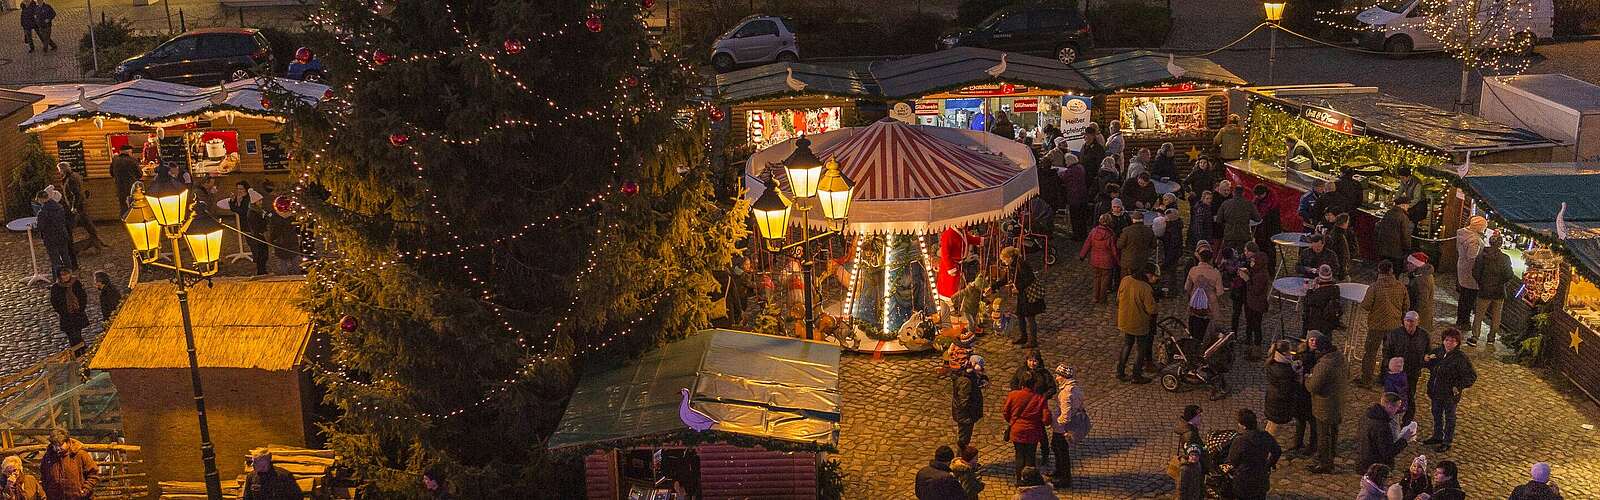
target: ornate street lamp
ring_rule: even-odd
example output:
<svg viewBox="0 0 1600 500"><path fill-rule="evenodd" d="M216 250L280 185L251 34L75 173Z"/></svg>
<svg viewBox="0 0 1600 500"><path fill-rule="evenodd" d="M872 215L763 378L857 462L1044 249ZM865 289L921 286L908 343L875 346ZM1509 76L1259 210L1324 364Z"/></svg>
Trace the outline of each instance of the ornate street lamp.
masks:
<svg viewBox="0 0 1600 500"><path fill-rule="evenodd" d="M1263 6L1265 13L1265 19L1269 26L1269 72L1267 81L1269 84L1274 82L1274 75L1276 55L1276 45L1277 31L1281 29L1280 24L1282 20L1286 2L1271 1L1263 2Z"/></svg>
<svg viewBox="0 0 1600 500"><path fill-rule="evenodd" d="M790 189L797 201L793 204L785 197L775 180L767 178L765 190L752 205L751 211L767 249L780 255L789 256L785 251L800 248L803 275L806 339L814 339L816 316L814 312L813 269L815 263L810 246L811 241L840 233L848 216L854 183L840 171L836 160L830 157L824 165L810 149L810 141L802 136L795 143L796 150L783 162ZM810 233L809 215L812 197L816 197L825 218L839 225L839 229L831 229L814 235ZM802 240L785 245L780 244L786 237L791 209L798 209L802 216Z"/></svg>
<svg viewBox="0 0 1600 500"><path fill-rule="evenodd" d="M826 170L817 186L819 201L824 216L831 220L841 220L846 219L853 194L853 182L841 173L837 163L834 159L830 158L826 164Z"/></svg>
<svg viewBox="0 0 1600 500"><path fill-rule="evenodd" d="M208 279L217 272L224 232L222 227L211 217L200 217L190 200L188 187L173 179L164 177L156 179L148 189L135 188L134 204L124 218L124 223L134 243L134 259L138 265L154 267L173 271L187 351L193 394L196 407L207 496L209 500L222 500L220 478L215 459L215 452L210 436L188 304L187 286ZM162 237L172 243L171 263L162 262L159 250ZM181 240L185 242L197 268L192 269L184 267Z"/></svg>

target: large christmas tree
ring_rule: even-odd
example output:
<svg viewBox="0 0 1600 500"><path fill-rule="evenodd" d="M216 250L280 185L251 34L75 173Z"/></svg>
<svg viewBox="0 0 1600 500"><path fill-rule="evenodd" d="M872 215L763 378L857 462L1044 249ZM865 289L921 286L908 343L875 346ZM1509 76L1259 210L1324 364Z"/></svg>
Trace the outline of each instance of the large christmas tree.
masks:
<svg viewBox="0 0 1600 500"><path fill-rule="evenodd" d="M324 102L295 109L289 125L303 170L295 195L300 217L330 249L311 267L308 305L331 339L331 353L313 365L339 418L324 427L330 441L379 499L415 495L421 469L438 464L448 470L461 498L523 498L555 494L542 441L553 430L581 365L617 360L705 325L717 283L710 271L726 266L744 226L736 211L715 201L704 160L708 108L691 102L696 81L689 67L649 41L641 19L651 1L430 1L327 0L314 18L329 40L319 52L333 88Z"/></svg>

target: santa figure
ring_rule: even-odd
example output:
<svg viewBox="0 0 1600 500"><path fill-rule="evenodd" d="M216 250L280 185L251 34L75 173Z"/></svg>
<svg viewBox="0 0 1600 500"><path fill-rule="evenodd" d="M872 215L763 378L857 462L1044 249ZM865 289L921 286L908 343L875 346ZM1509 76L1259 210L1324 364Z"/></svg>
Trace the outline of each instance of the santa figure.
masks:
<svg viewBox="0 0 1600 500"><path fill-rule="evenodd" d="M978 236L967 234L965 230L951 228L943 231L939 237L940 253L940 260L936 286L938 294L943 298L949 299L965 285L966 281L962 275L961 264L968 254L970 246L981 244L982 239Z"/></svg>

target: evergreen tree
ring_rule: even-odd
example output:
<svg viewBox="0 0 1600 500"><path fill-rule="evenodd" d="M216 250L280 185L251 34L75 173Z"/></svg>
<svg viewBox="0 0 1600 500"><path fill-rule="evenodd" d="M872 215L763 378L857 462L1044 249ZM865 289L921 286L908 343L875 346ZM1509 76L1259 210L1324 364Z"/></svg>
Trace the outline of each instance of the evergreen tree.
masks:
<svg viewBox="0 0 1600 500"><path fill-rule="evenodd" d="M268 104L291 108L291 149L303 165L294 198L300 218L330 249L310 267L307 305L331 342L331 352L312 364L339 416L322 431L376 498L414 497L423 467L444 466L461 498L524 498L555 495L582 485L556 481L542 442L553 429L582 364L614 361L707 325L710 295L718 286L710 271L726 267L744 225L740 209L717 203L705 171L705 140L709 112L689 100L697 83L689 67L647 40L641 14L651 1L423 1L327 0L313 18L327 40L319 50L334 90L313 107L274 95Z"/></svg>

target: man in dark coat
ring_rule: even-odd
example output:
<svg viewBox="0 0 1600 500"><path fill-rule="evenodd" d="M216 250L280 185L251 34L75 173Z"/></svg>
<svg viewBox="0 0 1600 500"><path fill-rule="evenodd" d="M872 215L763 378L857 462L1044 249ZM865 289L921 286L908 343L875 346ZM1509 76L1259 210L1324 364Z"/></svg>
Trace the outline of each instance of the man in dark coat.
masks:
<svg viewBox="0 0 1600 500"><path fill-rule="evenodd" d="M56 50L57 46L52 37L53 20L56 16L56 12L49 4L42 0L32 0L33 9L31 22L32 21L33 29L38 35L44 50ZM24 10L23 15L27 16L28 12ZM33 46L30 41L30 53Z"/></svg>
<svg viewBox="0 0 1600 500"><path fill-rule="evenodd" d="M1200 194L1214 188L1219 178L1217 174L1211 167L1210 160L1203 158L1194 162L1193 167L1188 175L1183 181L1183 187L1190 204L1191 213L1193 213L1193 206L1200 201Z"/></svg>
<svg viewBox="0 0 1600 500"><path fill-rule="evenodd" d="M1309 414L1310 398L1293 363L1293 353L1295 349L1292 341L1285 339L1277 342L1270 354L1271 358L1263 372L1268 383L1265 393L1263 408L1269 434L1279 435L1292 419L1295 423L1295 433L1294 446L1287 451L1293 453L1306 449L1305 436L1306 427L1310 422Z"/></svg>
<svg viewBox="0 0 1600 500"><path fill-rule="evenodd" d="M1503 239L1497 235L1490 238L1488 247L1482 250L1474 265L1473 276L1480 288L1477 296L1475 314L1472 319L1471 332L1467 341L1469 345L1476 346L1482 323L1487 322L1489 331L1487 343L1492 346L1500 326L1501 314L1507 295L1508 286L1514 278L1509 257L1503 250Z"/></svg>
<svg viewBox="0 0 1600 500"><path fill-rule="evenodd" d="M1509 496L1509 500L1562 500L1563 497L1558 489L1550 483L1551 467L1549 463L1539 462L1532 466L1530 472L1530 481L1516 487Z"/></svg>
<svg viewBox="0 0 1600 500"><path fill-rule="evenodd" d="M1307 239L1309 245L1305 248L1301 249L1296 268L1300 275L1308 277L1314 277L1321 266L1326 265L1331 268L1335 277L1341 275L1341 265L1339 257L1333 250L1328 248L1325 237L1321 235L1314 234Z"/></svg>
<svg viewBox="0 0 1600 500"><path fill-rule="evenodd" d="M1475 383L1476 373L1469 359L1460 351L1461 333L1453 328L1443 331L1441 346L1425 356L1425 364L1431 373L1427 391L1432 406L1433 420L1433 434L1423 444L1437 445L1436 450L1442 453L1450 449L1455 430L1456 412L1461 392Z"/></svg>
<svg viewBox="0 0 1600 500"><path fill-rule="evenodd" d="M1447 459L1438 463L1434 468L1432 480L1433 492L1430 500L1465 500L1466 496L1458 481L1458 465L1454 462Z"/></svg>
<svg viewBox="0 0 1600 500"><path fill-rule="evenodd" d="M1339 177L1330 187L1329 191L1325 193L1326 203L1324 212L1332 212L1336 214L1350 213L1351 214L1361 207L1364 202L1364 189L1361 182L1355 179L1356 171L1351 168L1344 168Z"/></svg>
<svg viewBox="0 0 1600 500"><path fill-rule="evenodd" d="M983 368L982 358L978 356L970 356L962 369L952 376L952 416L958 427L957 447L964 449L970 444L973 426L983 415L983 398L980 378Z"/></svg>
<svg viewBox="0 0 1600 500"><path fill-rule="evenodd" d="M90 324L86 313L87 297L85 289L81 282L75 278L71 270L63 268L57 274L57 280L50 288L50 300L52 308L58 316L59 326L67 338L69 346L77 346L76 354L81 355L86 351L82 331Z"/></svg>
<svg viewBox="0 0 1600 500"><path fill-rule="evenodd" d="M123 145L111 162L110 171L114 179L116 190L115 195L119 204L120 213L125 214L129 207L129 195L134 184L143 176L137 160L132 157L133 146Z"/></svg>
<svg viewBox="0 0 1600 500"><path fill-rule="evenodd" d="M1261 215L1253 203L1245 198L1243 187L1235 186L1232 190L1232 195L1219 206L1216 217L1222 232L1223 248L1242 251L1245 243L1252 240L1251 223L1261 221Z"/></svg>
<svg viewBox="0 0 1600 500"><path fill-rule="evenodd" d="M25 41L29 48L29 53L34 52L35 46L33 39L34 33L36 29L36 19L39 8L38 4L31 0L25 0L20 10L20 22L22 30L24 34Z"/></svg>
<svg viewBox="0 0 1600 500"><path fill-rule="evenodd" d="M1318 474L1332 473L1334 469L1333 459L1337 446L1338 427L1349 378L1344 357L1327 336L1319 332L1310 334L1308 338L1308 348L1317 352L1314 366L1306 378L1305 385L1312 398L1312 413L1316 421L1317 448L1316 463L1307 470Z"/></svg>
<svg viewBox="0 0 1600 500"><path fill-rule="evenodd" d="M1281 448L1270 434L1259 430L1255 413L1248 409L1239 409L1237 420L1241 431L1231 442L1226 463L1232 466L1232 484L1235 497L1241 500L1265 499L1270 489L1270 475L1282 453Z"/></svg>
<svg viewBox="0 0 1600 500"><path fill-rule="evenodd" d="M35 197L34 202L39 205L36 214L35 232L41 239L51 264L52 276L58 276L61 269L76 269L76 260L71 250L72 237L66 213L62 205L51 197L48 191L40 191Z"/></svg>
<svg viewBox="0 0 1600 500"><path fill-rule="evenodd" d="M89 238L91 248L107 248L110 247L99 238L97 230L88 214L86 204L87 193L83 190L83 178L65 162L58 162L55 179L64 198L63 206L66 210L69 226L82 226Z"/></svg>
<svg viewBox="0 0 1600 500"><path fill-rule="evenodd" d="M242 493L241 500L302 500L303 494L296 481L294 476L286 470L273 465L270 452L264 452L252 458L252 470L246 478Z"/></svg>
<svg viewBox="0 0 1600 500"><path fill-rule="evenodd" d="M1361 434L1358 444L1358 455L1357 466L1358 470L1365 470L1373 464L1381 464L1392 467L1394 459L1405 447L1412 434L1408 432L1396 435L1394 428L1390 425L1393 416L1403 411L1405 404L1400 395L1393 393L1384 393L1375 404L1368 409L1361 423Z"/></svg>
<svg viewBox="0 0 1600 500"><path fill-rule="evenodd" d="M1416 402L1415 394L1419 376L1425 363L1424 359L1430 349L1431 344L1428 332L1420 327L1420 315L1415 311L1408 311L1403 318L1403 324L1401 328L1390 332L1386 337L1383 348L1383 359L1388 360L1397 357L1404 359L1404 371L1407 375L1408 387L1404 397L1407 404L1401 423L1414 421Z"/></svg>
<svg viewBox="0 0 1600 500"><path fill-rule="evenodd" d="M1406 198L1400 198L1395 200L1393 204L1376 225L1374 235L1377 254L1382 258L1388 260L1393 263L1395 269L1404 269L1405 259L1410 253L1410 235L1412 231L1412 224L1407 214L1412 201Z"/></svg>
<svg viewBox="0 0 1600 500"><path fill-rule="evenodd" d="M929 464L918 471L915 481L915 495L918 500L960 500L966 498L966 494L958 479L950 470L950 463L954 458L954 451L948 446L940 446L936 451L935 457Z"/></svg>
<svg viewBox="0 0 1600 500"><path fill-rule="evenodd" d="M51 500L88 500L92 497L99 478L98 465L79 441L70 437L65 429L57 428L52 430L48 438L48 446L39 466L40 474L46 495Z"/></svg>
<svg viewBox="0 0 1600 500"><path fill-rule="evenodd" d="M1156 238L1149 224L1144 221L1144 212L1136 211L1130 213L1130 224L1122 230L1117 239L1117 246L1120 269L1126 273L1133 274L1142 269L1149 264L1156 247Z"/></svg>

